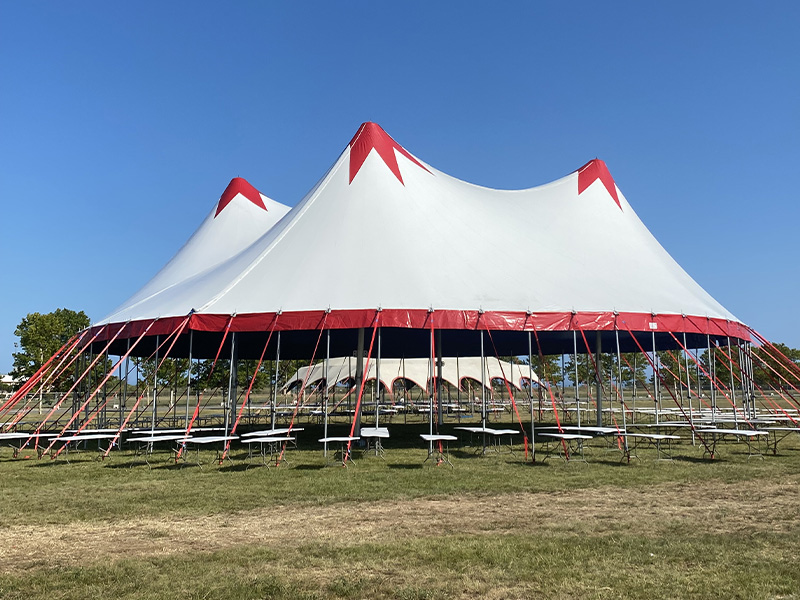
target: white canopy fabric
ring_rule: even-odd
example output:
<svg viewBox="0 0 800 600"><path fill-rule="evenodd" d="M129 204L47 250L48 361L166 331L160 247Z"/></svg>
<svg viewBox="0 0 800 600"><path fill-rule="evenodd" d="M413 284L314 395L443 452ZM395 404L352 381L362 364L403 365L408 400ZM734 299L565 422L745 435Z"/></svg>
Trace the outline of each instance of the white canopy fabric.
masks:
<svg viewBox="0 0 800 600"><path fill-rule="evenodd" d="M235 177L229 184L209 214L188 240L161 270L139 290L111 314L132 313L141 304L156 296L170 294L169 290L190 278L225 261L243 250L276 224L291 208L275 201L262 194L243 178Z"/></svg>
<svg viewBox="0 0 800 600"><path fill-rule="evenodd" d="M253 331L369 327L514 330L522 331L591 330L683 331L749 337L743 324L696 283L661 246L636 215L602 161L595 159L571 174L546 185L518 191L495 190L470 184L445 174L410 154L375 124L366 122L323 178L281 221L254 241L205 269L191 268L173 275L171 285L148 286L97 325L131 323L125 335L136 335L155 319L160 320L150 333L170 331L192 311L189 328L208 331Z"/></svg>
<svg viewBox="0 0 800 600"><path fill-rule="evenodd" d="M423 358L380 358L380 381L386 389L391 390L396 381L406 379L426 391L430 377L430 360ZM530 372L527 365L502 361L494 357L486 357L483 379L488 389L492 380L504 380L519 391L528 386ZM481 357L445 357L442 361L442 379L456 388L467 379L481 383ZM354 379L357 372L357 359L352 357L331 358L328 365L327 387L332 387L338 383ZM299 386L315 387L325 379L325 362L321 361L309 367L302 367L284 384L284 390ZM377 379L377 360L371 359L364 380L369 381ZM539 381L536 373L532 373L534 383Z"/></svg>

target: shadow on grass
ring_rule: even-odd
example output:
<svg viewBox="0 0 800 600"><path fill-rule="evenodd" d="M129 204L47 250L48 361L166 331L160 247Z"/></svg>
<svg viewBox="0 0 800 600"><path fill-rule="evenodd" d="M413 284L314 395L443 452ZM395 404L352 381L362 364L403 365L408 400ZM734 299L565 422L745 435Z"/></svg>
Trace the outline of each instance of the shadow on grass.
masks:
<svg viewBox="0 0 800 600"><path fill-rule="evenodd" d="M721 463L726 461L717 455L713 458L709 456L702 457L702 456L694 457L696 456L690 456L681 455L673 457L673 461L677 462L681 462L695 464L704 464Z"/></svg>
<svg viewBox="0 0 800 600"><path fill-rule="evenodd" d="M74 460L69 463L65 460L61 459L57 459L55 460L47 458L48 459L37 459L36 463L32 463L30 466L37 468L48 467L52 467L58 465L62 465L77 464L84 461Z"/></svg>
<svg viewBox="0 0 800 600"><path fill-rule="evenodd" d="M396 463L394 464L389 464L387 465L389 469L402 470L418 470L423 468L423 464L414 464Z"/></svg>
<svg viewBox="0 0 800 600"><path fill-rule="evenodd" d="M320 471L327 467L323 464L300 464L292 468L299 471ZM337 463L335 463L330 466L341 466Z"/></svg>
<svg viewBox="0 0 800 600"><path fill-rule="evenodd" d="M242 463L229 464L222 466L218 469L221 472L227 473L244 472L251 468L259 468L269 466L258 462L251 464L246 462Z"/></svg>
<svg viewBox="0 0 800 600"><path fill-rule="evenodd" d="M105 463L103 468L112 469L130 469L134 467L143 466L147 467L147 463L142 459L137 459L126 462ZM151 461L150 463L151 467L156 465Z"/></svg>

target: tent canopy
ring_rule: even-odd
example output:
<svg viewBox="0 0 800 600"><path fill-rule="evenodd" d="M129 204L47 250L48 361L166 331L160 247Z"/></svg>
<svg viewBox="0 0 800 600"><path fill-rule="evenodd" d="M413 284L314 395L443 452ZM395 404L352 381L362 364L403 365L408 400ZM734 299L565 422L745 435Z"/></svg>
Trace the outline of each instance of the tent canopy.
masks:
<svg viewBox="0 0 800 600"><path fill-rule="evenodd" d="M224 330L250 334L274 331L293 332L284 342L297 347L299 356L309 356L319 329L353 330L364 327L396 328L402 354L416 345L414 330L449 330L451 343L458 341L458 331L492 330L499 345L526 353L527 337L501 334L533 332L553 341L546 351L572 347L572 337L549 336L550 332L601 331L607 346L620 330L672 344L670 331L705 338L705 334L749 338L745 325L702 289L671 257L645 227L615 183L604 162L596 158L569 175L543 186L513 191L488 189L453 178L413 156L374 123L364 123L328 172L286 216L260 237L208 268L176 277L176 283L126 302L96 326L109 325L101 339L125 325L124 338L137 335L156 320L149 333L169 334L190 314L189 330L216 333L217 344ZM341 354L350 353L342 342Z"/></svg>

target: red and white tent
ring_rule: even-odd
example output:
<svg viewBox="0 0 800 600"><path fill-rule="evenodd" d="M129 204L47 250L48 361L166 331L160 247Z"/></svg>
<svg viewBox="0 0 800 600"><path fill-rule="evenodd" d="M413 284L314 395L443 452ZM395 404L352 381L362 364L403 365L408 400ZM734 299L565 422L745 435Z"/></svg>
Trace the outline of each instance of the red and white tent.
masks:
<svg viewBox="0 0 800 600"><path fill-rule="evenodd" d="M188 279L208 269L213 268L240 252L266 233L288 212L290 208L265 196L242 177L232 179L211 211L198 228L181 248L160 271L139 290L109 315L108 319L113 320L115 316L135 311L137 306L155 296L165 294Z"/></svg>
<svg viewBox="0 0 800 600"><path fill-rule="evenodd" d="M485 330L497 332L507 354L517 347L503 333L588 331L677 332L749 339L747 328L701 287L673 259L646 228L615 183L604 162L596 159L553 183L523 190L495 190L467 183L435 169L404 149L375 123L364 123L328 172L280 222L261 237L216 262L196 259L193 253L211 249L200 242L184 247L185 261L168 265L171 285L150 285L94 326L106 329L97 339L108 338L128 322L121 339L138 335L150 324L149 335L171 333L191 314L187 330L214 332L317 331L321 329L352 329L376 326L406 330L435 329L452 331ZM554 352L572 345L550 334ZM298 345L310 350L314 335ZM237 208L255 210L252 202L242 202ZM220 219L235 205L214 214Z"/></svg>

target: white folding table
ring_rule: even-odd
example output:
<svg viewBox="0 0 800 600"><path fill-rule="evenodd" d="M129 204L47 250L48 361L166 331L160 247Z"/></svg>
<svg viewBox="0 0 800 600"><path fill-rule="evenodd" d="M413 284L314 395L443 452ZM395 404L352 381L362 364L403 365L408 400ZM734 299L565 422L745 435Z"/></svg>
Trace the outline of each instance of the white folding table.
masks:
<svg viewBox="0 0 800 600"><path fill-rule="evenodd" d="M339 455L342 466L347 467L349 462L355 463L351 456L348 456L348 446L354 441L360 440L360 436L333 436L329 437L325 437L318 440L321 443L326 444L339 444L340 449L335 451L333 455L333 460L330 464L336 462L336 456Z"/></svg>
<svg viewBox="0 0 800 600"><path fill-rule="evenodd" d="M449 457L449 442L458 440L456 436L444 434L420 434L421 438L433 446L434 450L434 453L429 452L424 462L426 462L434 455L436 455L437 459L436 465L447 464L453 468L453 465Z"/></svg>
<svg viewBox="0 0 800 600"><path fill-rule="evenodd" d="M378 456L384 457L384 449L381 440L384 439L388 439L390 436L388 428L384 427L362 427L360 431L360 437L365 438L367 446L365 451L369 451L371 442L374 447L375 455Z"/></svg>
<svg viewBox="0 0 800 600"><path fill-rule="evenodd" d="M126 442L136 445L134 456L143 455L144 461L148 468L152 468L149 459L153 452L154 444L162 442L177 442L186 438L185 431L183 434L177 433L170 433L166 434L158 433L154 435L138 435L127 438ZM134 463L132 462L130 466L132 467Z"/></svg>
<svg viewBox="0 0 800 600"><path fill-rule="evenodd" d="M262 458L262 466L270 467L276 454L275 463L276 468L282 462L289 463L284 452L277 452L278 445L295 441L296 438L292 436L276 435L270 435L268 436L252 436L242 437L241 442L248 445L248 466L252 466L252 448L253 444L259 444L260 450L259 454ZM264 450L265 444L269 454L269 460L267 460L267 455Z"/></svg>
<svg viewBox="0 0 800 600"><path fill-rule="evenodd" d="M196 465L201 468L203 467L199 459L200 446L221 443L226 443L234 440L238 440L240 436L191 436L187 438L182 442L188 446L193 444L195 447L197 460ZM220 450L217 450L217 461L222 454Z"/></svg>
<svg viewBox="0 0 800 600"><path fill-rule="evenodd" d="M550 446L554 441L556 449L566 446L567 450L563 452L556 450L556 455L569 462L576 453L585 462L583 454L583 441L594 439L593 436L584 434L555 432L541 432L537 431L536 436L546 438L545 445L545 456L543 461L548 459L554 453ZM574 447L578 449L569 451Z"/></svg>

